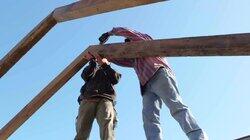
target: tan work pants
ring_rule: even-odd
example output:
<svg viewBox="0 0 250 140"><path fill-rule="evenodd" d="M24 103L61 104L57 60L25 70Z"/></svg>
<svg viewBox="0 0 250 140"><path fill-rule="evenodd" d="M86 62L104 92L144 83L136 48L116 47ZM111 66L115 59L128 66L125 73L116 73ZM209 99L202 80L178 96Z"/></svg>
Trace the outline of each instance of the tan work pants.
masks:
<svg viewBox="0 0 250 140"><path fill-rule="evenodd" d="M110 100L106 99L100 99L93 101L87 100L83 100L80 105L78 115L76 122L76 128L77 134L75 138L75 140L88 140L91 130L94 119L96 118L99 125L100 136L101 140L115 140L114 133L114 131L115 125L117 121L116 116L116 112L114 108L113 104Z"/></svg>

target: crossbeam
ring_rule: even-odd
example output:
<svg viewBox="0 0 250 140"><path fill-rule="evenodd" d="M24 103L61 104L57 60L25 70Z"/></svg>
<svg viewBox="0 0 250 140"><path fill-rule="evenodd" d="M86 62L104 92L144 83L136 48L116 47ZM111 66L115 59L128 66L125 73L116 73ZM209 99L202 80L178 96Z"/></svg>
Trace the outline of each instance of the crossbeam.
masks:
<svg viewBox="0 0 250 140"><path fill-rule="evenodd" d="M142 41L126 43L118 43L102 45L97 45L91 46L87 49L81 54L65 69L51 82L30 102L9 122L0 130L0 139L5 140L14 132L29 118L66 83L70 79L87 63L87 60L83 57L88 51L97 53L104 57L111 58L135 58L142 57L165 56L231 56L246 55L250 55L250 33L240 34L222 35L216 36L194 37L188 38L170 39L166 39L147 41Z"/></svg>
<svg viewBox="0 0 250 140"><path fill-rule="evenodd" d="M57 8L48 16L40 23L27 35L8 53L0 60L0 78L8 72L28 51L51 29L59 22L62 22L75 19L94 15L98 14L126 8L149 4L158 2L162 1L166 1L164 0L80 0L80 1L64 6Z"/></svg>
<svg viewBox="0 0 250 140"><path fill-rule="evenodd" d="M148 41L142 41L126 43L119 43L102 45L98 45L90 46L89 49L91 51L97 51L100 55L104 57L115 58L139 58L143 57L164 56L172 56L170 57L179 56L239 56L250 55L250 33L243 34L239 34L219 35L214 36L192 37L184 38L168 39L164 39Z"/></svg>

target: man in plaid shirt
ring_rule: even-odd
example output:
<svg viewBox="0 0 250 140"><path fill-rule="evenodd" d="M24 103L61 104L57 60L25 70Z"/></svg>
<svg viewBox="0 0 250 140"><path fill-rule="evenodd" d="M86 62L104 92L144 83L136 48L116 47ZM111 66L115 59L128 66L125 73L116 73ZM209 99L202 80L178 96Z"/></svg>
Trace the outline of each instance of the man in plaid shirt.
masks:
<svg viewBox="0 0 250 140"><path fill-rule="evenodd" d="M143 99L143 109L142 111L144 126L145 133L148 140L163 140L161 125L160 127L160 111L163 102L169 109L171 114L174 118L179 124L190 140L206 140L208 139L205 133L198 125L190 111L188 107L185 105L183 103L178 90L175 77L168 63L164 59L163 57L148 57L146 58L124 59L111 59L110 61L116 64L121 66L130 67L134 68L139 79L141 87L141 92ZM110 36L120 36L125 37L125 42L143 41L152 40L152 39L149 35L138 32L137 31L122 27L117 27L102 35L99 39L102 44L106 42Z"/></svg>

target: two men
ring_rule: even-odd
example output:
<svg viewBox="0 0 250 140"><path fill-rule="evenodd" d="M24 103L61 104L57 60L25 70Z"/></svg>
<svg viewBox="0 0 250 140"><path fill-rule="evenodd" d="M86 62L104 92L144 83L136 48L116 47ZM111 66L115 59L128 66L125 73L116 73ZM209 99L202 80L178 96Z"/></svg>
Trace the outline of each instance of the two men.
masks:
<svg viewBox="0 0 250 140"><path fill-rule="evenodd" d="M206 140L208 139L202 129L198 125L190 111L188 107L183 103L178 90L175 77L171 69L168 64L163 57L149 57L147 58L125 59L112 59L111 61L116 64L121 66L130 67L134 68L139 79L141 87L141 92L143 99L143 108L142 113L144 125L144 128L147 140L161 140L163 139L161 126L160 121L160 110L163 103L169 108L170 112L174 119L178 122L182 129L190 140ZM121 27L117 27L108 32L103 34L99 39L102 44L106 42L111 35L120 36L125 37L125 42L141 41L152 40L151 36L130 29ZM94 53L93 51L93 55L97 55L94 57L101 57Z"/></svg>
<svg viewBox="0 0 250 140"><path fill-rule="evenodd" d="M88 54L84 57L89 60L89 64L82 72L81 76L85 82L81 89L81 94L78 99L80 105L76 122L76 128L77 134L74 140L87 140L89 137L93 122L96 117L100 130L100 136L101 140L114 140L114 130L116 122L116 112L114 108L114 103L116 96L115 90L114 89L114 85L117 84L121 76L121 75L114 70L110 66L110 62L105 58L100 60L96 60L90 55ZM98 65L97 62L95 62L98 61Z"/></svg>

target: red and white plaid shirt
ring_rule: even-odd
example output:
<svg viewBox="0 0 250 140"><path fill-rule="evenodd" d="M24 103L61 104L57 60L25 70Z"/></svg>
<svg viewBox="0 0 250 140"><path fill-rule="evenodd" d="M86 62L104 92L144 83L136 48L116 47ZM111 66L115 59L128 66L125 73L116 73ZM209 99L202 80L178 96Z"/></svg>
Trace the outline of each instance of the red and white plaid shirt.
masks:
<svg viewBox="0 0 250 140"><path fill-rule="evenodd" d="M133 67L135 70L141 84L141 85L145 85L160 67L163 67L170 68L168 63L165 61L164 57L145 57L147 58L125 59L113 59L110 61L118 65L128 67ZM117 28L113 28L112 31L108 32L112 35L121 36L128 38L132 41L151 40L153 39L148 35L126 28L122 27L115 27Z"/></svg>

